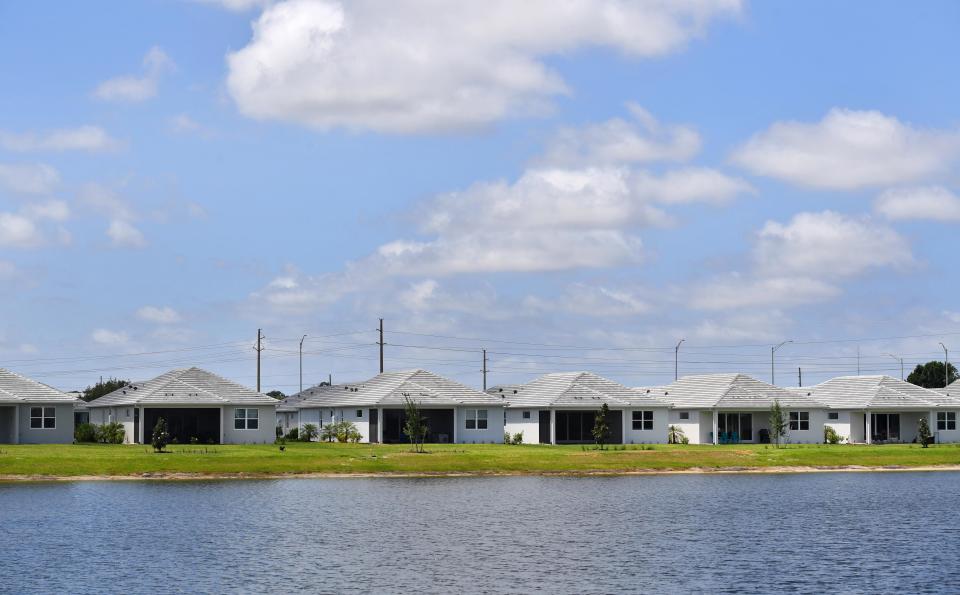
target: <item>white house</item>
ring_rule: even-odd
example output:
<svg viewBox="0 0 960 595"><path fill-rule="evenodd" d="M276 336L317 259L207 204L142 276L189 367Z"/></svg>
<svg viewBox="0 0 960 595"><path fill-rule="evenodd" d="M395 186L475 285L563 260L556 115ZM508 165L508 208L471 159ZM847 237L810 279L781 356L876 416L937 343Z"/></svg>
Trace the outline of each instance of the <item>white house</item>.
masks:
<svg viewBox="0 0 960 595"><path fill-rule="evenodd" d="M71 443L74 437L74 405L76 398L46 385L7 370L0 368L0 443L19 444L38 444Z"/></svg>
<svg viewBox="0 0 960 595"><path fill-rule="evenodd" d="M610 444L667 443L668 412L669 402L653 394L644 394L590 372L565 372L546 374L526 384L493 387L486 392L502 399L505 404L505 431L511 435L522 434L523 444L573 444L594 442L592 431L596 414L605 403L610 410L608 422L611 432L609 439Z"/></svg>
<svg viewBox="0 0 960 595"><path fill-rule="evenodd" d="M133 383L88 403L90 423L99 424L119 422L125 427L125 443L149 443L154 426L161 417L165 420L171 437L181 443L188 443L195 439L201 443L237 444L274 442L275 436L277 400L204 370L194 367L172 370L149 381Z"/></svg>
<svg viewBox="0 0 960 595"><path fill-rule="evenodd" d="M890 376L846 376L835 378L809 388L795 390L829 406L828 417L825 423L831 426L842 436L850 442L880 443L887 442L916 442L919 419L925 416L936 442L960 442L957 420L960 410L960 395L949 387L940 391L926 389Z"/></svg>
<svg viewBox="0 0 960 595"><path fill-rule="evenodd" d="M681 429L691 444L748 443L766 442L769 437L769 410L776 400L785 411L789 425L787 441L795 443L823 443L823 423L827 417L827 406L813 398L772 385L743 374L729 373L685 376L665 387L633 389L640 393L649 395L672 403L668 423Z"/></svg>
<svg viewBox="0 0 960 595"><path fill-rule="evenodd" d="M314 387L296 395L291 405L299 410L299 428L309 423L321 428L326 424L341 421L350 421L360 430L362 442L400 443L409 441L403 429L406 417L404 407L408 399L417 404L426 419L429 430L426 441L432 443L501 443L503 439L503 404L500 399L422 369L382 373L366 381L353 384Z"/></svg>

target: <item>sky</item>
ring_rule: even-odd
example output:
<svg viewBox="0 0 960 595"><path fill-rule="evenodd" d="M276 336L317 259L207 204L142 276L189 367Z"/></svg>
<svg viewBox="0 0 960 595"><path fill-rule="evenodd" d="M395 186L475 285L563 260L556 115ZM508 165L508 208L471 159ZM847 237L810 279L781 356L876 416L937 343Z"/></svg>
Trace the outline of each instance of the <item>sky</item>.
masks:
<svg viewBox="0 0 960 595"><path fill-rule="evenodd" d="M300 343L303 336L303 385L361 380L378 373L377 325L383 317L386 369L426 368L479 388L486 348L489 385L527 381L545 372L588 369L633 387L670 383L675 373L742 372L771 381L771 348L775 345L775 383L806 386L841 374L891 374L945 355L940 343L960 355L960 284L956 275L960 225L960 85L955 66L960 50L960 5L954 2L796 2L568 0L453 2L434 0L157 0L68 3L0 2L0 180L0 365L65 390L81 389L104 376L144 380L174 367L199 366L254 387L257 328L262 329L262 389L295 393L300 387Z"/></svg>

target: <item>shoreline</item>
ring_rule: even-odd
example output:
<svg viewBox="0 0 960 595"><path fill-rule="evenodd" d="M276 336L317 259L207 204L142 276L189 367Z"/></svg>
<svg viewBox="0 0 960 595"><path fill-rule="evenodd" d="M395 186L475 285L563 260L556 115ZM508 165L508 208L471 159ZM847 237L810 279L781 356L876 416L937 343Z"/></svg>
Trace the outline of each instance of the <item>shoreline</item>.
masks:
<svg viewBox="0 0 960 595"><path fill-rule="evenodd" d="M324 472L292 473L146 473L130 475L92 475L56 476L35 474L23 475L0 474L0 483L81 482L108 481L228 481L299 479L368 479L437 478L554 477L604 477L678 475L749 475L772 474L930 472L960 472L960 464L904 466L900 465L876 466L845 465L841 466L781 466L759 467L694 467L682 469L641 469L614 471L600 470L570 471L544 471L408 472L332 473Z"/></svg>

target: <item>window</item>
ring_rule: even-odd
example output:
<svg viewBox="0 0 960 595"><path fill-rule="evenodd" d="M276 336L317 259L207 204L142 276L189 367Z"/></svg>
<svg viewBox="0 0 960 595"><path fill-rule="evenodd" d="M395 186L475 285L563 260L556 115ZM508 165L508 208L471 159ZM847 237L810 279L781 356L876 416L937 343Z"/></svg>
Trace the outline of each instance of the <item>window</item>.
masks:
<svg viewBox="0 0 960 595"><path fill-rule="evenodd" d="M956 430L956 412L937 412L937 430Z"/></svg>
<svg viewBox="0 0 960 595"><path fill-rule="evenodd" d="M793 431L804 431L809 430L809 412L804 412L789 412L789 429Z"/></svg>
<svg viewBox="0 0 960 595"><path fill-rule="evenodd" d="M469 430L484 430L488 428L487 415L487 410L483 409L469 409L465 411L465 428Z"/></svg>
<svg viewBox="0 0 960 595"><path fill-rule="evenodd" d="M832 412L828 412L828 419L831 420L838 420L839 418L839 413L834 411Z"/></svg>
<svg viewBox="0 0 960 595"><path fill-rule="evenodd" d="M255 430L259 428L258 409L254 408L239 408L235 410L235 429L240 430Z"/></svg>
<svg viewBox="0 0 960 595"><path fill-rule="evenodd" d="M531 417L531 412L529 411L523 411L522 416L523 419L530 419Z"/></svg>
<svg viewBox="0 0 960 595"><path fill-rule="evenodd" d="M653 411L632 411L632 430L653 430Z"/></svg>
<svg viewBox="0 0 960 595"><path fill-rule="evenodd" d="M357 411L356 409L356 417L358 418L362 418L363 416L363 411L362 409L358 409Z"/></svg>
<svg viewBox="0 0 960 595"><path fill-rule="evenodd" d="M685 411L681 411L678 415L680 420L689 420L689 412Z"/></svg>
<svg viewBox="0 0 960 595"><path fill-rule="evenodd" d="M56 429L55 407L31 407L30 412L30 429Z"/></svg>

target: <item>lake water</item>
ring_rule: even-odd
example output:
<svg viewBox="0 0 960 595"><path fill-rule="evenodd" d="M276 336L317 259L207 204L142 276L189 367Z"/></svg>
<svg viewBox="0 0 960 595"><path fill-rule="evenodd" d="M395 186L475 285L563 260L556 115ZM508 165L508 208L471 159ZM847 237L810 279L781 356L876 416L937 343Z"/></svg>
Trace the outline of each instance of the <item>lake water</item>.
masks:
<svg viewBox="0 0 960 595"><path fill-rule="evenodd" d="M845 593L960 592L960 473L832 473L791 475L653 476L596 478L547 478L543 477L162 482L90 482L43 484L0 484L0 591L12 593L299 592L452 593L540 592L544 593L683 592L731 593L820 592Z"/></svg>

